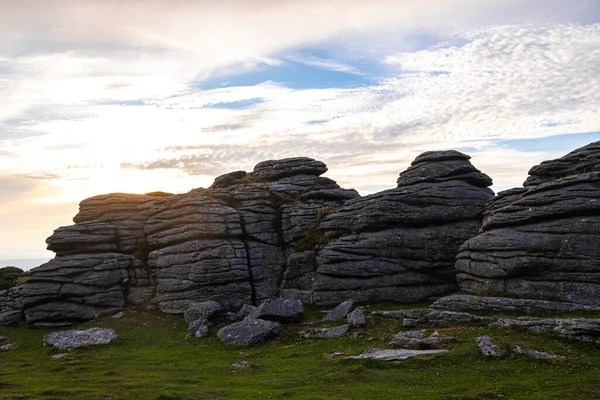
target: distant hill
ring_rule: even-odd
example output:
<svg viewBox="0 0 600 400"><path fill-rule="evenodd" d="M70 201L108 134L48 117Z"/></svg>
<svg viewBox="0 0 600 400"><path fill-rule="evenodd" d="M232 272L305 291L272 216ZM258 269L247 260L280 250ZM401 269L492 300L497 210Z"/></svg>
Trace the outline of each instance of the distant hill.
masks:
<svg viewBox="0 0 600 400"><path fill-rule="evenodd" d="M36 267L48 261L51 258L32 258L28 259L0 259L0 268L8 266L14 266L22 269L26 271Z"/></svg>

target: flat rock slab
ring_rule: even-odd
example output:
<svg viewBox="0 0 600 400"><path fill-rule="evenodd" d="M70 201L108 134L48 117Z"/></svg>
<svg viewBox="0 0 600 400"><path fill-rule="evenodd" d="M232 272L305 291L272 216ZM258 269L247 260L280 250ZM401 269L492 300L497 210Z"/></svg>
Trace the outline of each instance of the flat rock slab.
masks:
<svg viewBox="0 0 600 400"><path fill-rule="evenodd" d="M430 313L433 309L426 308L428 309L422 309L400 310L376 310L371 312L371 315L379 315L392 318L404 318L417 319L426 314Z"/></svg>
<svg viewBox="0 0 600 400"><path fill-rule="evenodd" d="M299 333L306 338L337 338L341 336L348 331L350 326L347 324L341 326L330 328L318 328L306 330Z"/></svg>
<svg viewBox="0 0 600 400"><path fill-rule="evenodd" d="M457 323L460 324L483 323L487 322L488 323L494 321L490 318L486 317L482 317L475 315L467 313L462 312L440 311L435 310L429 313L425 317L428 323L433 325L440 326L453 324Z"/></svg>
<svg viewBox="0 0 600 400"><path fill-rule="evenodd" d="M521 326L527 327L531 331L539 333L548 333L555 334L562 337L588 342L600 343L600 319L596 318L559 318L555 319L529 318L522 318L518 319L500 319L491 325L500 327Z"/></svg>
<svg viewBox="0 0 600 400"><path fill-rule="evenodd" d="M248 319L225 327L219 330L217 335L222 342L226 344L237 345L255 345L264 341L281 333L282 327L278 322L270 321L259 319Z"/></svg>
<svg viewBox="0 0 600 400"><path fill-rule="evenodd" d="M349 359L370 359L386 361L402 361L412 357L423 355L437 354L442 353L448 352L448 350L415 350L399 349L395 350L385 349L370 349L357 356L349 356L344 358Z"/></svg>
<svg viewBox="0 0 600 400"><path fill-rule="evenodd" d="M452 310L483 310L506 311L517 311L529 314L536 311L577 311L581 310L590 311L596 311L600 309L593 307L576 303L542 300L493 297L483 297L471 295L459 295L447 296L437 300L430 306L435 309Z"/></svg>
<svg viewBox="0 0 600 400"><path fill-rule="evenodd" d="M54 332L44 336L44 345L48 345L56 347L63 350L85 346L107 344L118 337L115 331L111 329L101 328L91 328L86 330L74 330L58 332Z"/></svg>
<svg viewBox="0 0 600 400"><path fill-rule="evenodd" d="M354 300L346 300L340 304L323 317L323 321L336 321L340 320L348 315L354 308Z"/></svg>

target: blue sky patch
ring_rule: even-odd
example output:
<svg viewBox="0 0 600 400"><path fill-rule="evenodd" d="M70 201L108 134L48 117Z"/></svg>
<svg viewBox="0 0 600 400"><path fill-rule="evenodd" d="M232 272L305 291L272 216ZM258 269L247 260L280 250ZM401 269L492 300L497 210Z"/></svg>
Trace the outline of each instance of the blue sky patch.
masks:
<svg viewBox="0 0 600 400"><path fill-rule="evenodd" d="M247 99L229 102L222 102L205 105L205 108L222 109L231 109L235 110L248 108L254 105L264 102L264 100L260 98L254 98L250 99Z"/></svg>
<svg viewBox="0 0 600 400"><path fill-rule="evenodd" d="M314 66L292 61L287 61L283 64L278 66L273 66L262 64L255 70L251 72L237 75L214 78L193 85L194 89L207 90L227 87L244 86L252 86L264 83L269 81L276 82L293 89L351 88L372 85L376 80L368 76L342 71L335 71L321 67Z"/></svg>
<svg viewBox="0 0 600 400"><path fill-rule="evenodd" d="M575 149L586 145L592 142L600 140L600 131L596 132L573 134L565 134L533 139L516 139L499 141L498 145L522 151L555 151L567 153Z"/></svg>

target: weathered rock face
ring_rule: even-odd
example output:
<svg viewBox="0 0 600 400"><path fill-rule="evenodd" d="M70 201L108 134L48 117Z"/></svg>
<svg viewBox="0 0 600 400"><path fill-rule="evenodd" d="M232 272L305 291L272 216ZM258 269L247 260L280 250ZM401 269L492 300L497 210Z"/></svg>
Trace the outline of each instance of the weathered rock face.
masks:
<svg viewBox="0 0 600 400"><path fill-rule="evenodd" d="M38 324L66 324L114 314L128 304L156 303L164 312L183 314L189 306L214 300L227 311L235 311L245 304L257 305L265 300L278 297L295 298L309 303L336 304L345 299L414 301L456 289L453 261L459 246L478 232L485 203L494 195L488 188L492 180L471 165L468 156L455 151L423 153L399 179L397 188L361 198L355 190L342 189L333 180L320 176L328 170L324 163L308 158L294 158L260 162L251 173L237 171L217 177L209 189L200 188L178 195L157 192L144 195L112 194L97 196L82 201L73 225L57 229L47 241L49 249L56 253L55 259L33 270L28 282L22 288L22 305L27 322Z"/></svg>
<svg viewBox="0 0 600 400"><path fill-rule="evenodd" d="M123 308L126 303L135 304L150 300L154 296L155 286L154 275L146 263L148 248L143 230L150 211L162 202L162 197L143 195L129 195L117 193L89 198L80 203L80 212L74 217L75 225L59 228L47 239L48 249L57 253L54 259L33 270L26 284L22 286L23 306L27 323L57 325L88 320L116 313Z"/></svg>
<svg viewBox="0 0 600 400"><path fill-rule="evenodd" d="M340 210L325 217L318 226L322 234L322 247L312 254L297 254L301 264L309 265L313 256L316 270L311 301L318 304L336 304L348 298L360 301L386 300L415 301L456 290L454 262L459 246L478 232L485 203L493 197L493 192L487 188L492 182L490 178L472 166L467 155L454 151L424 153L415 159L411 167L400 175L397 188L348 201Z"/></svg>
<svg viewBox="0 0 600 400"><path fill-rule="evenodd" d="M462 247L456 263L459 284L463 290L473 293L494 293L528 299L540 299L576 303L596 307L600 306L600 248L597 241L600 235L600 141L574 151L559 159L545 162L532 168L523 188L500 193L486 208L481 234L467 241Z"/></svg>

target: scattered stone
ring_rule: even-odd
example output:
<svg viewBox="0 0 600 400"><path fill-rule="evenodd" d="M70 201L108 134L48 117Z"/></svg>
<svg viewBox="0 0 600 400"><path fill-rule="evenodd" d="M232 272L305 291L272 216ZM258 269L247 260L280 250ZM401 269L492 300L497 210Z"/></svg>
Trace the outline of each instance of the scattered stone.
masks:
<svg viewBox="0 0 600 400"><path fill-rule="evenodd" d="M107 344L118 337L114 330L105 328L92 328L85 330L74 330L58 332L53 332L43 337L44 345L49 345L64 350L90 345L96 345Z"/></svg>
<svg viewBox="0 0 600 400"><path fill-rule="evenodd" d="M366 325L366 320L363 312L361 308L356 308L356 309L347 315L347 321L350 326L355 327L362 327Z"/></svg>
<svg viewBox="0 0 600 400"><path fill-rule="evenodd" d="M491 337L489 336L481 336L476 339L478 343L479 348L483 355L486 356L498 357L502 355L501 349L495 345Z"/></svg>
<svg viewBox="0 0 600 400"><path fill-rule="evenodd" d="M538 359L556 359L560 357L558 355L544 352L543 352L528 348L517 345L514 345L510 348L514 351L521 354L525 354Z"/></svg>
<svg viewBox="0 0 600 400"><path fill-rule="evenodd" d="M60 359L66 356L67 356L68 353L62 353L58 354L55 354L51 356L54 359Z"/></svg>
<svg viewBox="0 0 600 400"><path fill-rule="evenodd" d="M240 362L239 362L231 364L232 367L237 368L248 368L250 367L250 363L246 361L242 361Z"/></svg>
<svg viewBox="0 0 600 400"><path fill-rule="evenodd" d="M0 346L0 350L5 351L6 351L10 350L14 348L14 345L12 344L6 344L2 346Z"/></svg>
<svg viewBox="0 0 600 400"><path fill-rule="evenodd" d="M519 299L499 297L481 297L472 295L458 294L444 297L434 302L431 307L435 309L450 310L483 310L506 311L516 311L528 314L539 311L596 311L600 309L598 308L575 303L554 301L525 299Z"/></svg>
<svg viewBox="0 0 600 400"><path fill-rule="evenodd" d="M347 324L341 326L330 328L317 328L301 331L300 334L306 338L337 338L341 336L348 331L350 326Z"/></svg>
<svg viewBox="0 0 600 400"><path fill-rule="evenodd" d="M124 312L121 311L121 312L115 314L110 317L114 319L119 319L123 317L124 316Z"/></svg>
<svg viewBox="0 0 600 400"><path fill-rule="evenodd" d="M206 301L208 302L192 303L186 308L184 312L184 318L185 322L189 324L192 322L202 319L209 321L219 317L223 313L223 308L218 302L214 301Z"/></svg>
<svg viewBox="0 0 600 400"><path fill-rule="evenodd" d="M255 345L263 342L268 339L276 336L280 334L282 330L282 325L276 322L260 319L246 319L246 320L232 324L223 328L218 331L217 335L222 342L226 344L237 345Z"/></svg>
<svg viewBox="0 0 600 400"><path fill-rule="evenodd" d="M416 319L410 318L404 318L403 321L403 327L406 328L414 328L418 327L419 323L420 322Z"/></svg>
<svg viewBox="0 0 600 400"><path fill-rule="evenodd" d="M203 318L197 320L190 323L188 329L187 333L186 338L194 337L199 338L204 336L208 333L210 326L210 322Z"/></svg>
<svg viewBox="0 0 600 400"><path fill-rule="evenodd" d="M348 315L354 308L354 301L350 299L343 302L336 307L323 317L323 321L336 321L340 320Z"/></svg>
<svg viewBox="0 0 600 400"><path fill-rule="evenodd" d="M448 352L448 350L414 350L400 349L396 350L380 349L372 349L368 350L357 356L348 356L344 358L349 359L371 359L385 361L402 361L415 356L437 354Z"/></svg>
<svg viewBox="0 0 600 400"><path fill-rule="evenodd" d="M0 342L2 342L6 340L8 338L5 336L0 336Z"/></svg>
<svg viewBox="0 0 600 400"><path fill-rule="evenodd" d="M483 323L488 323L492 321L492 319L487 317L482 317L467 313L463 312L459 312L443 311L435 310L426 315L426 319L429 324L438 326L447 325L458 323L464 324Z"/></svg>
<svg viewBox="0 0 600 400"><path fill-rule="evenodd" d="M303 306L301 301L296 299L269 299L261 303L254 312L252 312L246 319L260 319L272 321L276 321L285 323L290 322L298 322L301 318L303 311Z"/></svg>
<svg viewBox="0 0 600 400"><path fill-rule="evenodd" d="M243 304L239 311L237 313L235 317L236 320L240 321L244 319L253 313L256 309L256 307L248 304Z"/></svg>

